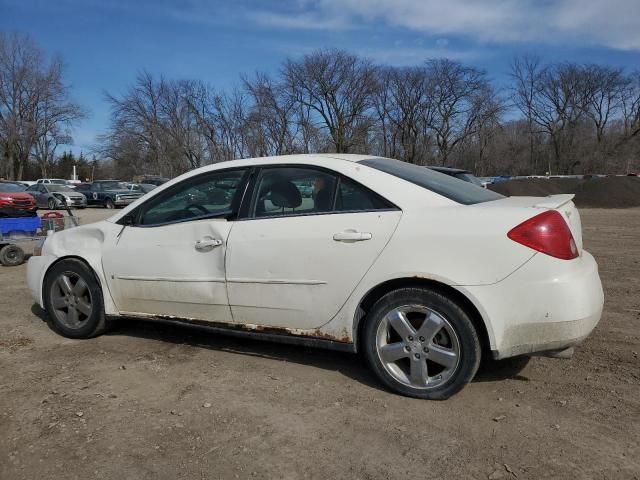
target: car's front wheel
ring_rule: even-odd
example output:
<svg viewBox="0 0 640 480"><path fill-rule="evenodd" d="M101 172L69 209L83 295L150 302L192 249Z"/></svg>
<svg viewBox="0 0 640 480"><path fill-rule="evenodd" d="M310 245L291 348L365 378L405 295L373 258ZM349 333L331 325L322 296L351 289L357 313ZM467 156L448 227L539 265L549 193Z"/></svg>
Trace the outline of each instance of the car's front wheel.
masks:
<svg viewBox="0 0 640 480"><path fill-rule="evenodd" d="M105 207L108 209L113 209L115 208L115 204L114 202L111 198L107 198L105 201Z"/></svg>
<svg viewBox="0 0 640 480"><path fill-rule="evenodd" d="M372 369L383 383L395 392L412 397L438 400L445 399L458 392L473 379L480 363L481 351L478 335L470 317L460 305L446 295L434 290L419 288L403 288L388 293L376 302L367 316L363 337L365 355Z"/></svg>
<svg viewBox="0 0 640 480"><path fill-rule="evenodd" d="M103 300L101 288L92 270L82 261L75 259L65 259L55 264L46 275L43 287L44 304L53 328L64 336L71 338L88 338L96 336L104 332L107 325L104 313Z"/></svg>

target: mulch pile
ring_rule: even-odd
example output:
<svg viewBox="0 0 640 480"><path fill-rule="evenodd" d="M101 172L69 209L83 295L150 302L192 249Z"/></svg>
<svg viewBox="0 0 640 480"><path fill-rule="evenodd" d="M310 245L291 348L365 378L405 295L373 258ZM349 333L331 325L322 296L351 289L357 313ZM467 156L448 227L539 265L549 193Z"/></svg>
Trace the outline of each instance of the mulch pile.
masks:
<svg viewBox="0 0 640 480"><path fill-rule="evenodd" d="M500 182L489 186L490 189L507 196L544 196L563 193L571 193L575 194L574 202L577 207L606 208L624 208L640 206L640 177L605 177L603 178L579 179L522 179Z"/></svg>

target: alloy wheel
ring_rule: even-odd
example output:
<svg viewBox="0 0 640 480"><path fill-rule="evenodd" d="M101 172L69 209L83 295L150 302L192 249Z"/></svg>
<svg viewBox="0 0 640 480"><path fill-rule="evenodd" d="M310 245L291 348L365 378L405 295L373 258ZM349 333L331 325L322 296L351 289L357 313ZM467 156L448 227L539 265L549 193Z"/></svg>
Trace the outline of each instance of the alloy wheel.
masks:
<svg viewBox="0 0 640 480"><path fill-rule="evenodd" d="M453 376L460 364L460 341L455 330L449 321L441 314L423 305L406 305L390 310L379 323L376 333L376 353L385 370L397 381L413 388L427 390L443 385Z"/></svg>
<svg viewBox="0 0 640 480"><path fill-rule="evenodd" d="M91 293L88 284L77 274L73 272L64 272L58 276L51 286L51 303L55 315L60 323L71 329L78 329L82 327L92 314L93 308L93 303Z"/></svg>

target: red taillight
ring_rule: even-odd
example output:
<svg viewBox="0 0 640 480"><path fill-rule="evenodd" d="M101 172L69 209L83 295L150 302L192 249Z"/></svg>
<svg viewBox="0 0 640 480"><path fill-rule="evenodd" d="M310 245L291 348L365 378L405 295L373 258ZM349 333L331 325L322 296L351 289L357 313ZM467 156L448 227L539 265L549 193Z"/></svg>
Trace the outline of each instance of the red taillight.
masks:
<svg viewBox="0 0 640 480"><path fill-rule="evenodd" d="M529 219L518 225L508 232L507 236L512 240L535 250L560 259L569 260L578 257L578 251L572 234L567 224L561 214L554 210L550 210L544 212Z"/></svg>

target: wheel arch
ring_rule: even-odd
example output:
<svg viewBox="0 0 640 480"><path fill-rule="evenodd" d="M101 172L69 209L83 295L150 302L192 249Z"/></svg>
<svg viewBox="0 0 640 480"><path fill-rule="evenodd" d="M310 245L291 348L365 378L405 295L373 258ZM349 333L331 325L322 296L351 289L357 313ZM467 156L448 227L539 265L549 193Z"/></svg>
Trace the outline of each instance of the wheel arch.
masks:
<svg viewBox="0 0 640 480"><path fill-rule="evenodd" d="M428 288L443 294L455 301L461 306L469 316L479 336L483 356L491 351L491 345L490 336L487 324L480 311L469 297L459 290L452 286L433 279L414 277L404 277L387 280L370 289L360 301L356 309L353 326L353 337L356 351L361 351L360 345L367 315L377 300L389 292L402 288Z"/></svg>
<svg viewBox="0 0 640 480"><path fill-rule="evenodd" d="M102 292L103 302L105 301L105 285L100 276L96 271L94 267L85 258L75 255L67 255L58 258L53 262L49 265L42 276L41 287L40 285L41 290L40 294L42 299L44 299L44 290L47 276L53 267L63 261L68 260L76 260L84 264L92 273ZM109 293L108 289L106 289L106 293Z"/></svg>

